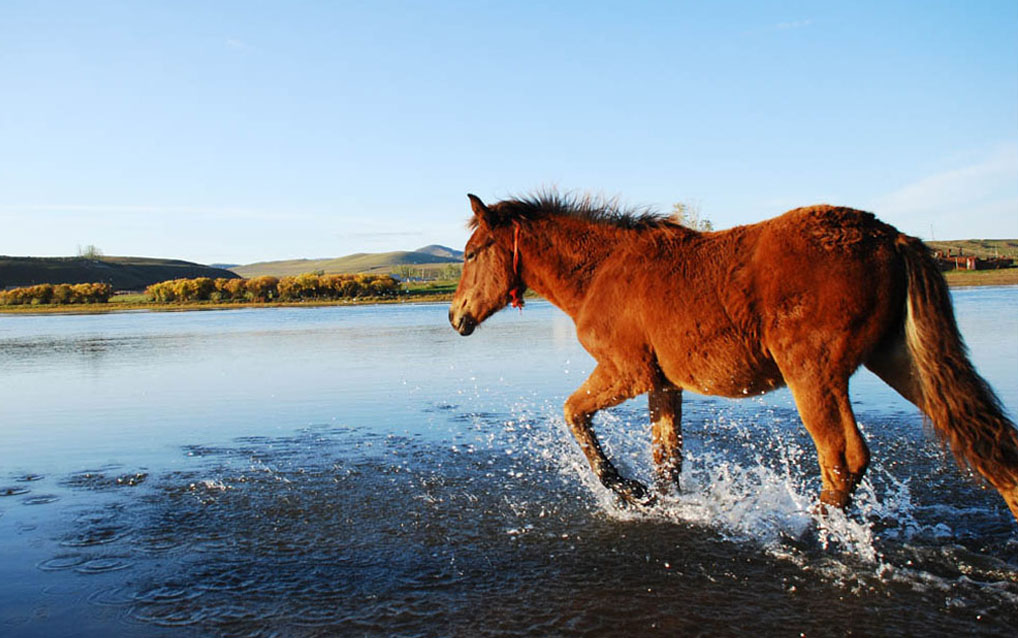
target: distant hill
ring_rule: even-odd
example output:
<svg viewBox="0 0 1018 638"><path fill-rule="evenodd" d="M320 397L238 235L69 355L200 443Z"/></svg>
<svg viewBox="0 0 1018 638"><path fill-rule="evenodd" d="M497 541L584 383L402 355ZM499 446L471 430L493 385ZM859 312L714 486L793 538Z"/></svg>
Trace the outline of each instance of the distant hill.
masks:
<svg viewBox="0 0 1018 638"><path fill-rule="evenodd" d="M236 267L231 270L244 277L268 275L279 277L321 271L327 274L350 273L385 273L394 272L398 266L407 265L441 265L460 262L462 253L442 246L429 246L415 251L399 251L380 253L358 253L334 259L307 259L261 262Z"/></svg>
<svg viewBox="0 0 1018 638"><path fill-rule="evenodd" d="M414 252L429 254L434 256L450 258L459 261L463 259L463 252L444 246L435 244L416 249Z"/></svg>
<svg viewBox="0 0 1018 638"><path fill-rule="evenodd" d="M78 257L49 258L0 256L0 289L47 283L51 284L104 282L112 285L115 291L126 290L142 290L151 284L172 279L204 277L217 278L238 278L232 271L180 260L132 257L102 257L98 259Z"/></svg>

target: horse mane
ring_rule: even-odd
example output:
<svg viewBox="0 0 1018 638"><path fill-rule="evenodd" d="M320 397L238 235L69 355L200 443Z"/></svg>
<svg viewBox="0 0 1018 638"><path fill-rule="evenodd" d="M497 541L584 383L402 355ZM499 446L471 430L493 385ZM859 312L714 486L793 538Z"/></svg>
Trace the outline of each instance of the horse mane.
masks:
<svg viewBox="0 0 1018 638"><path fill-rule="evenodd" d="M647 207L625 207L620 205L617 198L608 198L586 194L561 194L556 191L541 191L531 195L508 199L489 206L489 209L505 223L513 221L529 221L559 217L575 218L628 230L644 230L682 227L678 223L668 216L654 211ZM471 226L476 225L476 220L472 220Z"/></svg>

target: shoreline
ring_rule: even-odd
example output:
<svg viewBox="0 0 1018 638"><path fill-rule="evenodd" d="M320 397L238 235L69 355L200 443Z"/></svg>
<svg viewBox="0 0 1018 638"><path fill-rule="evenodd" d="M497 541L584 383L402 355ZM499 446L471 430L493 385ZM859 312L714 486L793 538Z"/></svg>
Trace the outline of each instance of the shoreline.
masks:
<svg viewBox="0 0 1018 638"><path fill-rule="evenodd" d="M340 300L316 300L277 302L190 302L185 303L137 301L119 302L114 299L104 304L29 305L0 306L0 315L103 314L129 312L173 312L229 310L256 308L303 308L450 302L453 293L442 292L438 293L419 293L391 298L371 298ZM951 288L1018 285L1018 268L1002 270L968 271L948 271L944 276ZM527 298L536 298L533 294L528 294Z"/></svg>
<svg viewBox="0 0 1018 638"><path fill-rule="evenodd" d="M990 286L1013 285L1018 285L1018 267L1001 269L969 271L965 270L951 270L943 273L950 287Z"/></svg>
<svg viewBox="0 0 1018 638"><path fill-rule="evenodd" d="M386 305L449 302L452 297L452 293L436 293L434 294L417 294L392 298L371 298L340 300L315 300L276 302L147 302L120 302L112 300L103 304L85 304L0 306L0 314L19 315L84 314L102 314L128 312L172 312L229 310L263 308L305 308L374 305Z"/></svg>

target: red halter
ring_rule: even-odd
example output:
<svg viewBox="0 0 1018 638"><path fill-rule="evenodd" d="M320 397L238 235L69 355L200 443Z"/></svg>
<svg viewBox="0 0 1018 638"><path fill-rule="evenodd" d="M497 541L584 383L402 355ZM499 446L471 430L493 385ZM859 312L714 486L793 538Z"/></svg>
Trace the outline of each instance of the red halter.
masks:
<svg viewBox="0 0 1018 638"><path fill-rule="evenodd" d="M518 309L522 312L524 304L523 294L526 287L520 279L519 268L519 246L520 226L518 222L513 220L514 230L513 265L513 270L515 281L509 292L511 306Z"/></svg>

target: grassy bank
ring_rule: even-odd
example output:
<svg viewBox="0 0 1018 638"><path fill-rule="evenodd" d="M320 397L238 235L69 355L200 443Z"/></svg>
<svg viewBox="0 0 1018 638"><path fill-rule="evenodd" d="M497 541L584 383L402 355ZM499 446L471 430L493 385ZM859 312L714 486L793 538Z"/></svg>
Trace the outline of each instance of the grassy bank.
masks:
<svg viewBox="0 0 1018 638"><path fill-rule="evenodd" d="M975 271L959 270L954 270L944 273L949 285L953 287L976 286L1018 285L1018 268L1013 267L1004 269Z"/></svg>

